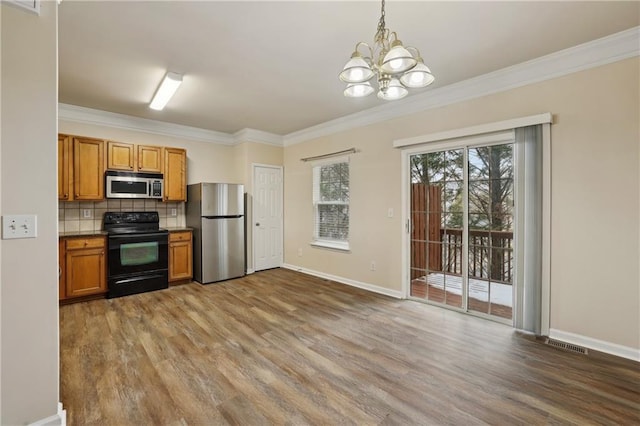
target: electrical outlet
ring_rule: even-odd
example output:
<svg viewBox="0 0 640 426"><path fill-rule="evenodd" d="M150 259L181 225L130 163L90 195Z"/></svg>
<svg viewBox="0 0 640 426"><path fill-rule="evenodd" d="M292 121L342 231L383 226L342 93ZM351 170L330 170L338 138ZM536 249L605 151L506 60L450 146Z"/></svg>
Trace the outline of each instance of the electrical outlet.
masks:
<svg viewBox="0 0 640 426"><path fill-rule="evenodd" d="M171 208L170 211L170 216L175 216L173 217L177 216L177 209L175 208Z"/></svg>
<svg viewBox="0 0 640 426"><path fill-rule="evenodd" d="M389 208L387 213L387 217L389 218L393 218L394 214L394 210L393 208Z"/></svg>
<svg viewBox="0 0 640 426"><path fill-rule="evenodd" d="M83 208L82 213L83 218L87 218L88 219L92 217L92 213L91 209L84 209Z"/></svg>
<svg viewBox="0 0 640 426"><path fill-rule="evenodd" d="M371 271L375 271L376 269L376 263L375 261L371 261L370 265L370 269Z"/></svg>
<svg viewBox="0 0 640 426"><path fill-rule="evenodd" d="M33 238L37 237L37 215L4 215L2 218L2 238L5 239Z"/></svg>
<svg viewBox="0 0 640 426"><path fill-rule="evenodd" d="M298 257L302 257L303 253L302 255L302 248L299 248L298 251Z"/></svg>

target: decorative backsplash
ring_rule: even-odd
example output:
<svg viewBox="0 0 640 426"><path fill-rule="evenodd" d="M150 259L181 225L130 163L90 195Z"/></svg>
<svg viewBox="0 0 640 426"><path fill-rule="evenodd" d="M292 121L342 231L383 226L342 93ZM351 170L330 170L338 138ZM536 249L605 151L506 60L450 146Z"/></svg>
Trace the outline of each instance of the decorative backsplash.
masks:
<svg viewBox="0 0 640 426"><path fill-rule="evenodd" d="M185 202L170 202L166 203L153 200L140 200L111 199L97 202L58 202L59 214L59 232L97 231L102 229L102 222L105 211L158 211L160 220L160 228L167 228L185 226ZM175 208L175 215L172 214ZM87 213L89 217L84 214Z"/></svg>

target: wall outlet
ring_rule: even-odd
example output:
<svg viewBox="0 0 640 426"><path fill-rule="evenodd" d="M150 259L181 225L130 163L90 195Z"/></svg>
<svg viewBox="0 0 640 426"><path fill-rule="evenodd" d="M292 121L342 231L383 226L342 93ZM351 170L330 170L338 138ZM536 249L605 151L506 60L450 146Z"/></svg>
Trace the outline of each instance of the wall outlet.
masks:
<svg viewBox="0 0 640 426"><path fill-rule="evenodd" d="M376 269L376 263L375 261L371 261L370 266L370 271L375 271Z"/></svg>
<svg viewBox="0 0 640 426"><path fill-rule="evenodd" d="M92 213L91 209L83 209L82 212L82 217L88 219L92 217Z"/></svg>
<svg viewBox="0 0 640 426"><path fill-rule="evenodd" d="M299 248L298 251L298 257L302 257L303 256L302 252L302 248Z"/></svg>
<svg viewBox="0 0 640 426"><path fill-rule="evenodd" d="M171 208L170 211L170 216L174 216L173 217L177 216L177 209L175 208Z"/></svg>
<svg viewBox="0 0 640 426"><path fill-rule="evenodd" d="M4 215L2 218L2 239L9 239L32 238L37 237L37 215Z"/></svg>
<svg viewBox="0 0 640 426"><path fill-rule="evenodd" d="M394 210L393 208L389 208L387 213L387 217L389 218L393 218L394 214Z"/></svg>

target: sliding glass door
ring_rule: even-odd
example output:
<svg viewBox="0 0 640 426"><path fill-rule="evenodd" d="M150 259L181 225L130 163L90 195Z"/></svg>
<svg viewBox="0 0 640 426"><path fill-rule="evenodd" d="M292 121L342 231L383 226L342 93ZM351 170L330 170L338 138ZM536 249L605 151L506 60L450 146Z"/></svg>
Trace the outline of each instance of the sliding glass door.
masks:
<svg viewBox="0 0 640 426"><path fill-rule="evenodd" d="M480 146L464 146L454 149L417 153L409 156L410 176L410 209L411 221L410 244L410 297L506 320L512 319L514 260L514 175L513 142Z"/></svg>

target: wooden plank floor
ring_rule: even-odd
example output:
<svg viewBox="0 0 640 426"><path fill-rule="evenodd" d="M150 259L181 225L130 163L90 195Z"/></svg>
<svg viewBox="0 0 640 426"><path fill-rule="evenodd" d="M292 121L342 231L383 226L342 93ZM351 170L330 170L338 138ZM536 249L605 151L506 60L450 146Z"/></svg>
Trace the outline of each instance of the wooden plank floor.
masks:
<svg viewBox="0 0 640 426"><path fill-rule="evenodd" d="M194 283L151 293L60 307L61 357L61 395L69 425L202 425L233 424L324 425L559 424L640 424L640 374L639 363L602 355L586 356L561 351L517 334L507 326L411 301L397 300L280 268L223 283L204 286Z"/></svg>

